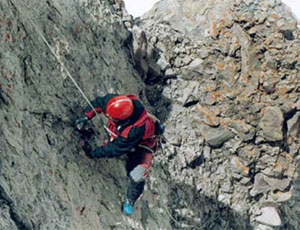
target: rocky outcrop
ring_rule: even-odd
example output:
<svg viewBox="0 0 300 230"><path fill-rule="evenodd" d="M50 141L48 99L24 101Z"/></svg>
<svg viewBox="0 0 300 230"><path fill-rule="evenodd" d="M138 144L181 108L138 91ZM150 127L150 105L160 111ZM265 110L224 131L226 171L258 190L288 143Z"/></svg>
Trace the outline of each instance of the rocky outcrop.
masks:
<svg viewBox="0 0 300 230"><path fill-rule="evenodd" d="M0 211L0 229L206 229L253 229L257 230L288 229L298 229L299 203L299 122L300 105L299 88L299 33L295 19L279 0L235 0L219 1L161 0L145 17L135 20L125 11L123 1L56 1L27 1L5 0L0 3L0 111ZM86 103L64 68L69 71L89 99L109 92L138 94L149 109L165 123L166 128L164 149L155 154L153 165L143 196L136 204L137 210L131 218L121 214L121 203L126 190L125 158L92 160L88 159L78 146L79 138L72 125ZM101 119L95 119L90 125L97 131L92 145L99 144L105 137ZM55 54L55 58L45 41L46 39Z"/></svg>
<svg viewBox="0 0 300 230"><path fill-rule="evenodd" d="M212 216L197 221L195 217L203 217L207 207L192 200L175 200L174 206L181 204L182 209L197 210L193 215L189 211L173 213L182 222L173 224L175 229L183 228L185 223L197 227L203 226L214 229L298 229L296 214L291 216L292 212L299 214L299 209L295 206L291 208L290 203L297 202L298 190L296 186L300 145L299 138L299 103L300 99L299 88L299 40L300 36L296 21L287 7L279 1L232 0L224 1L197 1L165 0L159 2L146 14L140 19L136 19L136 23L145 30L149 41L160 53L163 62L164 75L160 79L163 86L162 95L173 102L168 108L169 113L167 122L166 135L169 141L166 145L165 155L160 157L169 169L172 180L179 183L195 197L205 195L236 211L241 216L240 221L234 221L233 215L229 217L219 210L214 210L221 223L214 220ZM189 187L195 188L191 193Z"/></svg>
<svg viewBox="0 0 300 230"><path fill-rule="evenodd" d="M160 184L166 196L158 196L148 188L143 198L138 202L136 215L131 219L121 214L121 203L126 191L127 181L123 158L118 160L114 159L90 160L86 157L79 146L79 135L74 131L73 123L87 103L45 43L39 32L43 35L59 59L69 71L89 99L93 99L97 95L103 95L108 92L123 93L136 93L147 104L143 83L133 66L131 33L124 27L122 1L26 1L4 0L0 4L0 128L0 229L6 230L21 229L64 229L68 230L97 229L142 229L142 226L151 226L155 229L161 228L170 229L169 214L158 211L164 209L163 201L168 201L168 188ZM93 145L100 144L105 138L101 120L95 119L93 128L98 132Z"/></svg>

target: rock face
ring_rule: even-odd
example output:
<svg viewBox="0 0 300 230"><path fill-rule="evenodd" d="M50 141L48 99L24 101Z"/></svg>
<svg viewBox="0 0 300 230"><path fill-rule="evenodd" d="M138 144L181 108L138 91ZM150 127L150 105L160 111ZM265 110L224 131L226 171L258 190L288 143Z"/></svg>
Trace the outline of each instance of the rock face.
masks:
<svg viewBox="0 0 300 230"><path fill-rule="evenodd" d="M87 229L91 230L102 229L140 229L148 224L155 229L163 228L170 229L169 217L167 213L157 211L165 207L158 204L158 200L149 189L144 194L145 200L139 201L136 215L132 219L121 214L121 203L126 191L126 173L123 160L89 160L79 147L79 137L73 127L73 122L81 114L81 107L88 105L38 33L41 32L59 58L64 64L89 99L93 99L97 95L103 95L109 92L138 94L146 103L144 92L144 84L133 66L131 33L124 27L122 16L122 1L25 1L5 0L0 2L0 123L0 230L27 229L55 229L78 230ZM95 128L98 133L97 144L101 144L105 136L101 126L101 121L95 119ZM153 215L148 214L149 204L145 201L149 201ZM160 196L161 202L169 198ZM141 216L141 209L145 210ZM154 216L160 216L160 220Z"/></svg>
<svg viewBox="0 0 300 230"><path fill-rule="evenodd" d="M294 230L299 228L299 162L300 65L300 34L295 20L288 9L278 0L228 0L224 1L162 0L145 16L134 21L124 8L124 2L117 0L107 1L5 0L0 3L0 121L0 229L90 229L218 229ZM131 218L121 214L121 203L126 190L125 158L93 160L88 159L78 145L79 137L72 125L86 102L56 58L64 64L89 99L108 93L137 93L149 109L165 123L166 128L164 149L155 155L152 170L143 195L136 205L136 212ZM95 145L104 140L105 134L101 127L103 121L95 118L91 125L98 135L93 140ZM44 37L55 53L56 59L46 44Z"/></svg>
<svg viewBox="0 0 300 230"><path fill-rule="evenodd" d="M283 137L283 130L282 132L283 126L284 118L280 108L278 107L267 107L264 112L259 124L259 128L261 128L262 132L261 136L264 138L268 141L282 141Z"/></svg>
<svg viewBox="0 0 300 230"><path fill-rule="evenodd" d="M265 207L261 209L262 213L260 216L258 216L256 220L261 223L266 225L273 226L279 226L281 225L281 221L279 216L278 213L274 207Z"/></svg>
<svg viewBox="0 0 300 230"><path fill-rule="evenodd" d="M165 73L161 80L163 86L162 95L173 102L168 108L167 138L171 140L166 146L166 156L159 156L169 169L171 180L179 182L185 192L189 191L195 197L205 195L236 212L229 217L219 209L212 211L222 223L217 223L213 216L204 217L206 208L205 201L200 204L191 200L184 202L175 198L173 206L181 205L182 209L191 209L194 213L179 211L173 216L182 221L174 224L173 228L179 229L190 226L204 226L209 229L299 229L299 219L293 212L299 214L299 209L291 204L298 201L299 193L296 183L299 170L299 100L300 96L299 85L299 40L300 36L296 21L287 7L279 1L235 0L219 1L165 0L159 2L141 18L136 19L136 23L145 30L149 41L160 52L166 63ZM199 156L195 159L190 162L190 156ZM233 217L240 214L239 221ZM194 188L194 192L189 190L189 186ZM202 221L197 221L195 217L199 217ZM160 109L162 104L156 102Z"/></svg>

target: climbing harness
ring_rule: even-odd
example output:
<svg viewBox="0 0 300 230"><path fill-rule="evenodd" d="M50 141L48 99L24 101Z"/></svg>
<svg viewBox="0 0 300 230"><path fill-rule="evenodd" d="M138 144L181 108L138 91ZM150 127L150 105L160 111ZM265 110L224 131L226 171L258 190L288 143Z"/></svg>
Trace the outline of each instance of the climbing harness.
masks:
<svg viewBox="0 0 300 230"><path fill-rule="evenodd" d="M156 135L153 137L157 138L157 141L160 146L160 149L161 147L163 154L164 152L162 143L164 139L165 140L164 136L161 133L160 135ZM156 151L149 147L141 144L140 144L137 146L143 148L147 150L153 154L156 152ZM119 136L116 134L104 125L103 126L107 132L111 135L115 137Z"/></svg>

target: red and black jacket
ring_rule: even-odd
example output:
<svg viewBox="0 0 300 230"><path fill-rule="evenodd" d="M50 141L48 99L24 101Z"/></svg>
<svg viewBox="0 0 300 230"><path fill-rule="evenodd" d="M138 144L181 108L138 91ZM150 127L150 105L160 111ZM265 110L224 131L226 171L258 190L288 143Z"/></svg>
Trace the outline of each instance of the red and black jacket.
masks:
<svg viewBox="0 0 300 230"><path fill-rule="evenodd" d="M148 116L147 112L142 104L135 95L125 95L132 100L134 106L134 110L132 115L127 119L123 121L116 123L108 118L108 128L116 135L111 135L111 139L108 144L100 147L96 147L96 148L92 153L93 156L98 157L115 157L131 152L135 151L139 145L143 145L152 148L155 146L155 140L154 136L155 130L155 124L152 118ZM98 113L105 113L105 109L107 104L110 99L118 95L114 94L108 94L103 97L97 97L92 103ZM95 115L95 111L89 105L85 110L85 115L89 118L87 119L92 119Z"/></svg>

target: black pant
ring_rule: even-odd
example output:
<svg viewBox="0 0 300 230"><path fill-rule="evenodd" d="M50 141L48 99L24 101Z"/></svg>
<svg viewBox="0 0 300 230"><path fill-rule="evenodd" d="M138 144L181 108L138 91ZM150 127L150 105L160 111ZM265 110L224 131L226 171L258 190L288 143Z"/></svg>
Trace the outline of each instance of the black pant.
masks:
<svg viewBox="0 0 300 230"><path fill-rule="evenodd" d="M140 166L147 168L145 175L145 178L147 175L151 165L152 155L143 149L139 148L134 152L128 154L126 165L127 174L129 178L129 183L126 196L127 196L127 199L132 200L130 201L135 202L140 196L143 193L144 189L145 182L144 180L139 182L134 181L129 174L135 167Z"/></svg>

